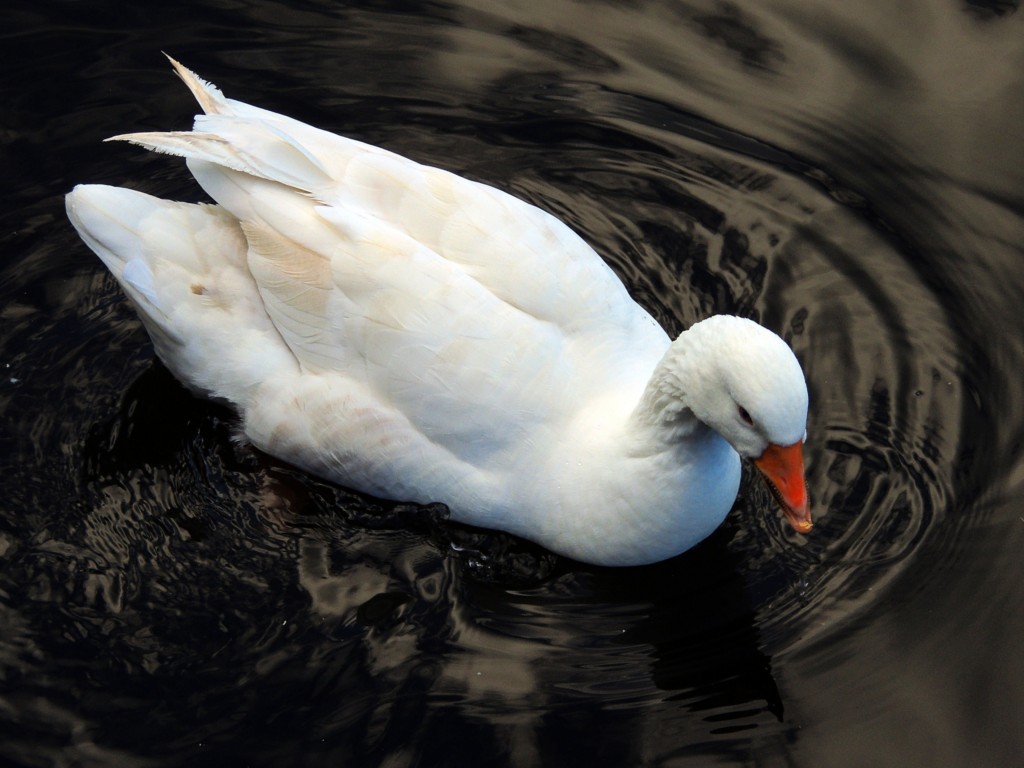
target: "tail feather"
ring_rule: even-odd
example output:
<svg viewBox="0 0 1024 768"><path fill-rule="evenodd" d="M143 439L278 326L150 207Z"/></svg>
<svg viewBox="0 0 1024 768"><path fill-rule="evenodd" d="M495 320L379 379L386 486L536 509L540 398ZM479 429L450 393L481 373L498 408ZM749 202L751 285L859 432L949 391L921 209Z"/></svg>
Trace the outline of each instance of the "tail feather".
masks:
<svg viewBox="0 0 1024 768"><path fill-rule="evenodd" d="M246 241L237 222L218 206L170 202L131 190L99 185L78 185L66 198L67 215L83 240L101 259L135 305L160 357L176 377L196 392L240 404L246 402L246 393L257 384L269 364L286 367L296 365L267 316L257 287L246 265Z"/></svg>
<svg viewBox="0 0 1024 768"><path fill-rule="evenodd" d="M157 199L127 190L100 185L79 185L66 196L66 209L68 217L82 239L95 252L137 305L148 315L167 316L155 288L153 272L145 257L145 245L140 239L139 233L144 227L144 222L151 214Z"/></svg>

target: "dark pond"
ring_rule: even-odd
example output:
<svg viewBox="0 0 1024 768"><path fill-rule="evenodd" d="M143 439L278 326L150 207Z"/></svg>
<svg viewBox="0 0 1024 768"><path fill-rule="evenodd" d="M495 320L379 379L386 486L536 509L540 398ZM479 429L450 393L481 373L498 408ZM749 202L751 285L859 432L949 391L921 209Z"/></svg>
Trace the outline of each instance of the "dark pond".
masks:
<svg viewBox="0 0 1024 768"><path fill-rule="evenodd" d="M509 765L1006 766L1020 763L1024 701L1024 393L1024 18L1016 2L669 2L325 2L16 2L4 5L3 178L0 355L0 763L22 766L460 766ZM399 507L331 487L233 443L231 414L186 395L159 364L130 306L64 219L62 195L78 182L126 184L173 199L200 199L183 163L100 140L119 132L187 127L195 108L160 53L166 50L234 96L499 186L559 215L589 240L670 333L716 311L752 316L788 337L806 369L812 396L808 482L820 522L806 540L785 531L760 485L749 483L725 525L698 549L660 566L615 571L579 566L512 539L446 524L442 510Z"/></svg>

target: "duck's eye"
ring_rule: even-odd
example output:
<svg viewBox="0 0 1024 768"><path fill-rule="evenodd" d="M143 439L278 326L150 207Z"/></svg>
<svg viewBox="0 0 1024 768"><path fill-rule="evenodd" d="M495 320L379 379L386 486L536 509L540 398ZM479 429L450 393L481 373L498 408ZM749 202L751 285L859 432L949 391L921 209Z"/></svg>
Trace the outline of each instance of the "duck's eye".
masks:
<svg viewBox="0 0 1024 768"><path fill-rule="evenodd" d="M738 406L738 414L740 419L748 426L753 426L753 420L748 411L742 406Z"/></svg>

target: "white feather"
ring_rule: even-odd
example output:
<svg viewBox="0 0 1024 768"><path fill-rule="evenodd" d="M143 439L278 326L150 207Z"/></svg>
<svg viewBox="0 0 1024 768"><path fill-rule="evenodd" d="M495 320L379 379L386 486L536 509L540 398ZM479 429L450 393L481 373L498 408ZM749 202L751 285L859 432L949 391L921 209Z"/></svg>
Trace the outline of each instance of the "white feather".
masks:
<svg viewBox="0 0 1024 768"><path fill-rule="evenodd" d="M80 185L67 198L70 219L136 303L163 361L191 389L235 404L251 442L268 452L353 488L406 501L447 503L457 520L511 531L575 558L606 564L646 563L679 553L709 534L727 514L737 491L740 458L726 440L753 456L770 441L804 430L807 392L791 351L770 332L734 317L671 342L591 248L556 218L500 191L230 99L178 63L174 66L206 110L191 132L130 134L116 137L183 158L217 207L173 203L123 189ZM752 435L736 429L734 399L764 364L772 369L763 395L747 406L764 427Z"/></svg>

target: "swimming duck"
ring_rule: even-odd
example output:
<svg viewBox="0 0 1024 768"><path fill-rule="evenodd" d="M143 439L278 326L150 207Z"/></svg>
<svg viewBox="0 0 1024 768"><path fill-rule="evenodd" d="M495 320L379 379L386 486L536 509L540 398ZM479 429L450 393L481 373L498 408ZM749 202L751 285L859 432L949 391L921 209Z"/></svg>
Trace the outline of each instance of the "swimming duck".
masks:
<svg viewBox="0 0 1024 768"><path fill-rule="evenodd" d="M185 158L191 173L216 204L184 204L113 186L81 185L66 196L67 214L83 240L103 261L136 307L163 362L192 392L232 404L240 416L240 433L257 448L331 481L380 497L417 503L444 502L456 521L511 532L571 558L599 565L624 566L656 562L686 551L722 523L738 495L742 457L752 459L796 531L812 528L802 468L808 397L800 364L781 337L745 318L718 315L697 323L673 340L629 295L617 276L579 236L552 215L496 189L235 100L171 59L203 110L191 131L133 133L112 138Z"/></svg>

